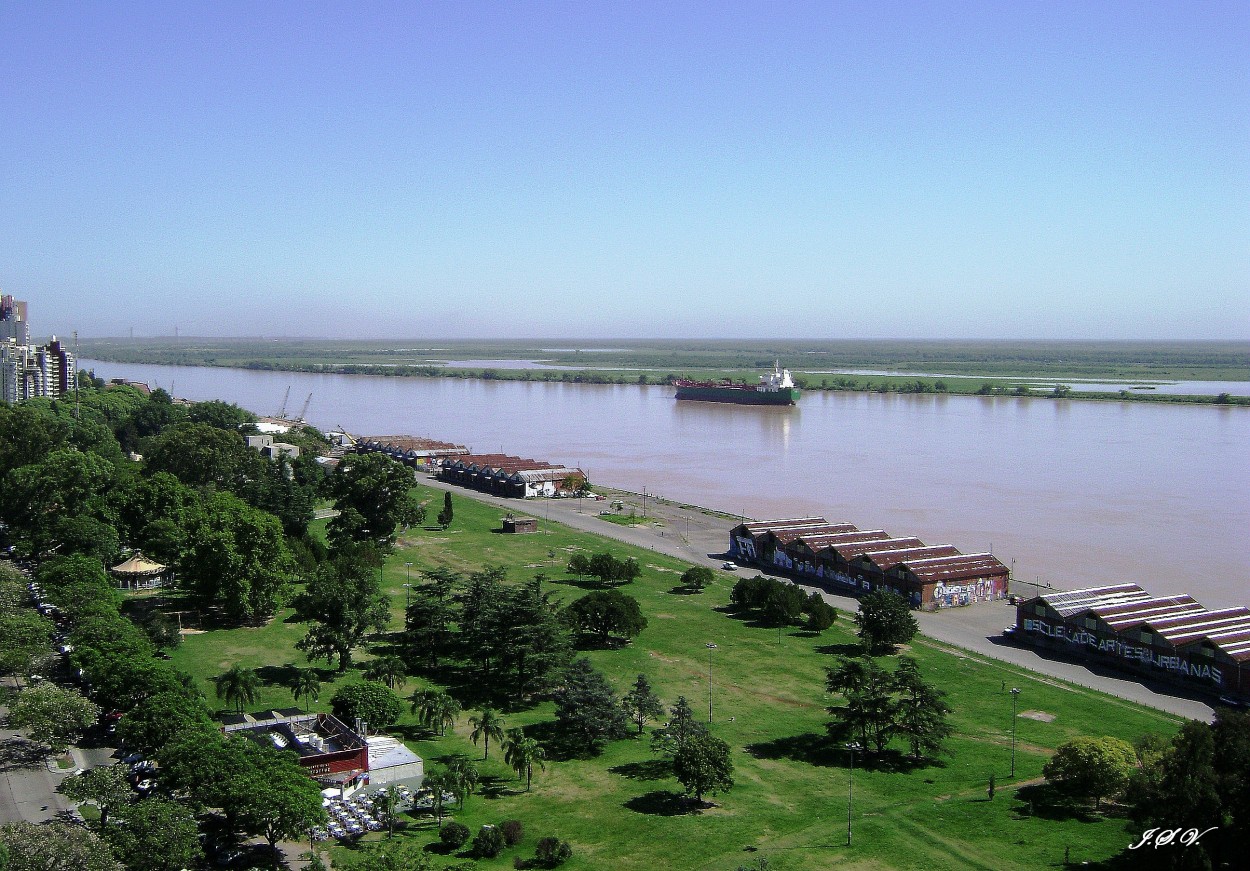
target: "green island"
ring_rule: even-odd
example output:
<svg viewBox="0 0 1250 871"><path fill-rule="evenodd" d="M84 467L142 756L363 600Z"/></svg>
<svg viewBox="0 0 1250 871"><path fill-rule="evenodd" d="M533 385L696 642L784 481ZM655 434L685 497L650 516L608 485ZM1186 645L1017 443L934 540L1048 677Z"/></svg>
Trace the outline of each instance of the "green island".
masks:
<svg viewBox="0 0 1250 871"><path fill-rule="evenodd" d="M830 340L731 341L727 340L592 340L471 341L449 340L363 341L292 339L211 339L205 338L84 339L79 349L83 358L122 363L234 367L260 370L418 377L445 377L505 380L661 384L676 378L753 380L777 360L793 371L797 384L805 390L1014 395L1090 400L1118 400L1250 405L1250 397L1221 394L1193 396L1167 393L1166 381L1250 381L1250 347L1241 342L1046 342ZM1071 390L1071 381L1125 381L1126 388L1106 391ZM910 372L939 373L918 377Z"/></svg>
<svg viewBox="0 0 1250 871"><path fill-rule="evenodd" d="M413 471L381 454L337 454L315 428L294 428L283 445L301 452L266 455L245 443L256 416L226 402L176 403L166 393L105 384L82 371L75 401L39 399L0 408L0 664L8 721L45 769L64 769L45 805L81 806L86 825L0 821L0 843L15 857L73 852L83 871L162 871L247 860L247 867L303 868L305 852L346 871L539 867L777 871L808 869L1022 869L1065 864L1123 867L1126 845L1168 821L1227 827L1209 839L1215 852L1238 850L1247 817L1238 790L1250 777L1250 715L1221 710L1210 727L918 636L905 601L886 590L865 595L852 616L787 582L701 566L535 516L537 531L506 533L504 513L524 514L524 501L500 505L416 482ZM286 708L329 713L397 738L424 761L424 786L456 800L400 803L371 828L311 841L328 820L319 785L286 742L222 732L228 716ZM625 701L658 696L631 721ZM147 583L174 565L177 584Z"/></svg>

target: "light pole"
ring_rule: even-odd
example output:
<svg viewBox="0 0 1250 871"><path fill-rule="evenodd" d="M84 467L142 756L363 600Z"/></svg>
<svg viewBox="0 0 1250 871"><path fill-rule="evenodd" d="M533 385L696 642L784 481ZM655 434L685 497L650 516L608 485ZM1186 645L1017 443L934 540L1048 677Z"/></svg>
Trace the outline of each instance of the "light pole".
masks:
<svg viewBox="0 0 1250 871"><path fill-rule="evenodd" d="M709 726L713 721L713 705L712 682L712 651L717 650L717 644L709 642L705 645L708 651L708 720Z"/></svg>
<svg viewBox="0 0 1250 871"><path fill-rule="evenodd" d="M1012 742L1011 769L1011 776L1014 780L1015 774L1016 736L1017 707L1020 689L1014 687L1010 690L1013 700Z"/></svg>
<svg viewBox="0 0 1250 871"><path fill-rule="evenodd" d="M855 752L862 749L861 745L856 742L851 742L844 745L850 754L850 765L848 773L848 806L847 829L847 847L851 846L852 842L852 811L854 756Z"/></svg>
<svg viewBox="0 0 1250 871"><path fill-rule="evenodd" d="M411 572L412 562L405 562L406 576L406 581L403 585L405 589L405 607L404 622L405 630L407 630L409 625L410 591L412 586L411 581Z"/></svg>

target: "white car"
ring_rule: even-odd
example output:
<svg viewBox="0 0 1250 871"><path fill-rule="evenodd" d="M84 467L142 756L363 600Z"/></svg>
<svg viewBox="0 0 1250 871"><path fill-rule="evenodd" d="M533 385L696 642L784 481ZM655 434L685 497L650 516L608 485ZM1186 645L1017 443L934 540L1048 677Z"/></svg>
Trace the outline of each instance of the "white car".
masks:
<svg viewBox="0 0 1250 871"><path fill-rule="evenodd" d="M721 567L724 571L737 571L737 565L731 562L724 562Z"/></svg>

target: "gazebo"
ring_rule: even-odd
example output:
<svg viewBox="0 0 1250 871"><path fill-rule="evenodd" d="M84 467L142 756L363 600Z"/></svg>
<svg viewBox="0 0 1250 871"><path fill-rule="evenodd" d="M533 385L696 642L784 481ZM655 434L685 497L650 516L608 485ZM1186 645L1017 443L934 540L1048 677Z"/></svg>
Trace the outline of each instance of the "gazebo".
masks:
<svg viewBox="0 0 1250 871"><path fill-rule="evenodd" d="M126 560L110 570L117 579L119 587L130 590L143 590L156 588L164 585L169 578L170 571L168 567L147 559L140 551L136 551Z"/></svg>

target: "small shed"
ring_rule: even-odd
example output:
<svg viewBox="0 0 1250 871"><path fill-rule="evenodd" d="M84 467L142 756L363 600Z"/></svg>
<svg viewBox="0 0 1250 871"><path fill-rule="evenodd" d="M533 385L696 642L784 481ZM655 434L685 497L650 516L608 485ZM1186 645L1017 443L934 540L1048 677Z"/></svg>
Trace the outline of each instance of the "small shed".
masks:
<svg viewBox="0 0 1250 871"><path fill-rule="evenodd" d="M508 514L503 521L503 533L537 533L537 519L533 518L515 518L512 514Z"/></svg>
<svg viewBox="0 0 1250 871"><path fill-rule="evenodd" d="M172 574L167 566L157 563L146 558L139 550L126 560L110 570L117 579L119 587L130 590L141 590L157 588L164 585Z"/></svg>

